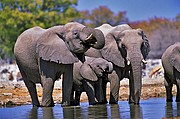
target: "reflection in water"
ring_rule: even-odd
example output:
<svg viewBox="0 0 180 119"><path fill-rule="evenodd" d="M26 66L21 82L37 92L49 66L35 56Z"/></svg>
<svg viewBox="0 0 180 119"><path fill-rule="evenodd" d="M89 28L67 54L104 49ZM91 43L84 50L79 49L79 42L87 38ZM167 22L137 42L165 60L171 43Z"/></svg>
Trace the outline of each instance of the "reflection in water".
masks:
<svg viewBox="0 0 180 119"><path fill-rule="evenodd" d="M175 103L169 102L167 102L166 105L166 117L168 118L172 117L170 118L174 117L172 118L176 117L180 117L180 102ZM175 106L175 104L176 104L176 105Z"/></svg>
<svg viewBox="0 0 180 119"><path fill-rule="evenodd" d="M30 112L28 119L36 119L41 118L41 115L43 119L54 119L53 108L51 107L44 107L40 108L36 107L33 107ZM37 110L40 110L41 108L42 114L37 113L40 112Z"/></svg>
<svg viewBox="0 0 180 119"><path fill-rule="evenodd" d="M42 109L43 115L43 119L54 119L54 116L52 107L43 107Z"/></svg>
<svg viewBox="0 0 180 119"><path fill-rule="evenodd" d="M38 110L37 109L39 108L35 107L33 108L32 108L30 112L29 117L28 119L38 119Z"/></svg>
<svg viewBox="0 0 180 119"><path fill-rule="evenodd" d="M153 99L146 100L142 100L140 104L141 105L129 105L127 101L119 101L118 104L113 104L99 105L89 106L88 103L81 103L81 106L77 106L63 107L62 108L60 104L57 104L53 107L38 107L40 108L34 107L34 108L30 105L26 105L8 108L0 108L0 119L69 119L73 118L84 119L95 118L112 119L132 119L161 118L169 118L180 117L180 102L178 103L174 102L170 103L166 103L164 98L151 98Z"/></svg>
<svg viewBox="0 0 180 119"><path fill-rule="evenodd" d="M143 119L142 113L142 109L141 109L140 105L130 105L130 117L133 119Z"/></svg>

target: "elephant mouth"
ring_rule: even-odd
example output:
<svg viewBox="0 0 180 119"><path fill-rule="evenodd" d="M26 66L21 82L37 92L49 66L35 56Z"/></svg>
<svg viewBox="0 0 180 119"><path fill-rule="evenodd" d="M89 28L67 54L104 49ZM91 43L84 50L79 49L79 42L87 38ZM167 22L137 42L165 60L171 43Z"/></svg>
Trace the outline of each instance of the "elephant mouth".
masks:
<svg viewBox="0 0 180 119"><path fill-rule="evenodd" d="M77 53L81 53L85 52L84 49L75 49L74 52Z"/></svg>
<svg viewBox="0 0 180 119"><path fill-rule="evenodd" d="M83 53L87 51L89 49L86 47L83 46L83 44L80 48L76 48L72 51L75 53Z"/></svg>
<svg viewBox="0 0 180 119"><path fill-rule="evenodd" d="M99 77L103 77L103 73L100 73L96 75Z"/></svg>

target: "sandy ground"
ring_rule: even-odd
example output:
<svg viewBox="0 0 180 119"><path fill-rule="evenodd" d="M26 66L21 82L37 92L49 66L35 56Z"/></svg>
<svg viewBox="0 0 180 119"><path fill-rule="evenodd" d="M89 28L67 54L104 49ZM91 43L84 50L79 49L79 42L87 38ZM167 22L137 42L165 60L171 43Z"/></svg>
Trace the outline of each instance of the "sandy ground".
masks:
<svg viewBox="0 0 180 119"><path fill-rule="evenodd" d="M0 89L0 106L12 105L16 105L31 104L31 99L28 92L26 87L25 86L23 81L21 81L17 83L5 83L1 82ZM151 80L153 81L148 81L152 83L147 83L147 81L144 81L143 82L142 92L141 96L141 100L144 100L153 97L165 97L165 88L162 80L158 82L159 81L157 81ZM129 88L128 84L125 79L121 84L119 95L119 100L128 100L129 92ZM62 99L62 94L61 81L57 81L55 85L55 87L53 93L54 102L56 103L60 103ZM39 99L41 102L42 94L42 89L40 85L37 85L37 90ZM81 96L81 102L87 102L88 100L87 96L85 92L83 92ZM107 99L109 99L109 97L110 87L108 83L107 88ZM174 85L173 90L173 95L177 94L176 93L176 88Z"/></svg>

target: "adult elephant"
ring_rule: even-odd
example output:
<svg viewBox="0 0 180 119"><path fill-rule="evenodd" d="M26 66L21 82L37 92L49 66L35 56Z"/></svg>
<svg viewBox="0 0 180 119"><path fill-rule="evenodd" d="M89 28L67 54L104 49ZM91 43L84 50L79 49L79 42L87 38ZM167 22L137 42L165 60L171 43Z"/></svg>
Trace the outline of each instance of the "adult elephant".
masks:
<svg viewBox="0 0 180 119"><path fill-rule="evenodd" d="M84 52L88 50L91 46L92 47L99 49L104 46L104 38L103 34L100 30L89 28L79 23L75 22L71 22L61 26L55 26L48 29L44 29L39 27L34 27L27 30L22 33L18 38L15 44L14 49L14 54L23 79L32 99L32 104L35 106L40 106L38 99L35 83L41 83L43 89L43 93L41 106L54 106L52 95L55 80L59 78L61 74L63 74L62 91L62 106L70 105L70 97L72 89L73 81L73 63L78 62L78 59L84 62Z"/></svg>
<svg viewBox="0 0 180 119"><path fill-rule="evenodd" d="M91 105L93 105L97 103L101 103L105 102L104 99L102 88L102 82L103 78L108 78L107 75L107 74L112 73L113 69L113 64L102 58L87 57L86 55L86 60L84 63L80 62L74 64L73 75L73 79L74 83L73 87L72 98L75 90L75 96L74 105L79 105L80 101L80 97L82 92L85 91L88 97L89 103Z"/></svg>
<svg viewBox="0 0 180 119"><path fill-rule="evenodd" d="M101 26L96 29L99 29L104 33L105 37L105 45L101 50L97 50L92 48L85 53L85 55L89 56L98 57L102 57L107 60L113 63L113 68L114 66L115 73L118 77L119 78L110 79L109 77L110 85L110 99L109 103L117 103L118 101L119 93L120 81L124 78L129 78L129 84L130 90L129 103L139 104L140 97L141 93L142 83L142 65L147 62L145 60L150 50L149 42L148 42L147 38L144 33L143 30L139 29L133 29L128 25L127 24L119 25L115 27L113 27L107 24L105 24ZM104 85L104 93L106 93L106 85Z"/></svg>
<svg viewBox="0 0 180 119"><path fill-rule="evenodd" d="M166 90L166 100L167 102L171 102L173 101L172 97L173 99L172 90L173 85L174 83L177 87L176 102L180 102L180 42L178 42L168 47L164 53L163 52L162 59L162 63L164 70L164 75L165 79L164 83Z"/></svg>

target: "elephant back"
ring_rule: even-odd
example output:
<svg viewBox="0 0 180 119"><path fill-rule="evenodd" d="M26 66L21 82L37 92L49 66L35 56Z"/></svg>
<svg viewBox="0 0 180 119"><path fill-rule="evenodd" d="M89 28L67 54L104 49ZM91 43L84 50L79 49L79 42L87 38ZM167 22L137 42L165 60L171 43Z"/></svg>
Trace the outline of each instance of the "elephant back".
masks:
<svg viewBox="0 0 180 119"><path fill-rule="evenodd" d="M23 32L18 38L15 44L14 49L14 54L16 58L17 59L25 65L25 64L32 67L36 66L38 65L34 63L37 57L36 56L36 44L38 39L40 35L44 33L46 30L41 28L41 27L36 26L36 27L31 28Z"/></svg>
<svg viewBox="0 0 180 119"><path fill-rule="evenodd" d="M164 53L163 52L162 59L162 63L164 66L164 68L167 68L165 66L168 66L169 62L171 66L175 67L178 72L180 72L180 54L179 56L180 50L180 42L176 42L176 43L168 47Z"/></svg>
<svg viewBox="0 0 180 119"><path fill-rule="evenodd" d="M103 33L105 37L114 27L110 26L112 25L106 24L104 24L96 28L97 29L101 30Z"/></svg>

